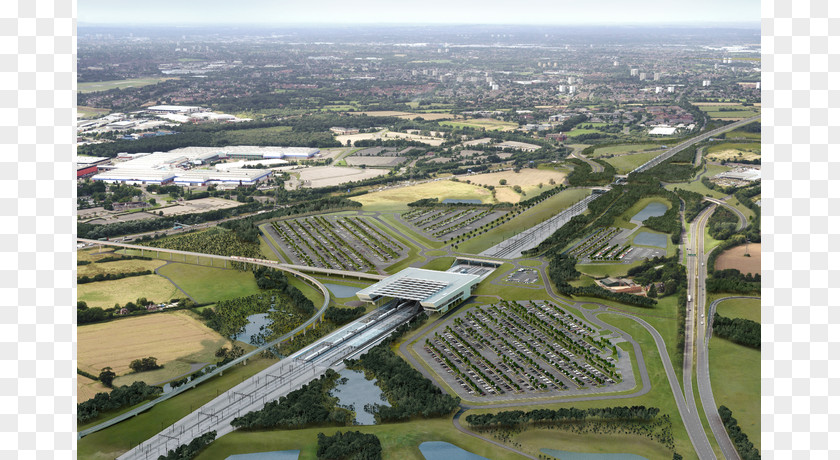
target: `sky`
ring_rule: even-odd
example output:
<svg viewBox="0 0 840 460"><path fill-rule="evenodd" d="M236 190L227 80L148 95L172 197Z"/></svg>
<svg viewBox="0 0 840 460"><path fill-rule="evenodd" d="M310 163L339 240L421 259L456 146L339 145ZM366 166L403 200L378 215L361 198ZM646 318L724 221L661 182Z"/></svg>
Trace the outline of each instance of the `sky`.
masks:
<svg viewBox="0 0 840 460"><path fill-rule="evenodd" d="M396 0L99 0L77 0L78 24L192 25L207 24L257 24L261 25L308 24L533 24L554 25L754 23L758 25L760 17L760 0L705 0L701 2L687 2L683 0L527 0L520 2L513 0L418 0L404 2Z"/></svg>

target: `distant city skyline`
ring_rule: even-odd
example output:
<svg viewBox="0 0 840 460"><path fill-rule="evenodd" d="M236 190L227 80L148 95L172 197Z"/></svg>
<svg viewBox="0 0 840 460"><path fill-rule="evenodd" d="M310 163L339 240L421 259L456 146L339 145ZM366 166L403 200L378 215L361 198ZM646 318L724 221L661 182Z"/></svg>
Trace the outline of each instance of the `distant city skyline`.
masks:
<svg viewBox="0 0 840 460"><path fill-rule="evenodd" d="M79 0L77 9L79 25L131 24L136 25L190 25L213 24L247 25L336 24L476 24L602 25L635 24L738 24L754 23L758 27L760 19L760 0L709 0L691 5L681 4L672 0L600 0L592 2L574 2L562 0L532 0L522 5L515 2L494 0L431 0L410 4L378 0L363 0L356 2L332 0L320 0L314 3L264 0L247 0L240 2L225 0L181 1L147 0L140 2L125 2L110 0Z"/></svg>

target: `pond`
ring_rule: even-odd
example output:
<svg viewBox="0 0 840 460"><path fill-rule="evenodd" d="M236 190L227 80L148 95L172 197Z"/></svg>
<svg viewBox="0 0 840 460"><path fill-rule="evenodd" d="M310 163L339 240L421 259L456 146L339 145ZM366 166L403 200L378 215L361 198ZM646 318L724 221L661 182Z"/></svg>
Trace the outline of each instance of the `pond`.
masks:
<svg viewBox="0 0 840 460"><path fill-rule="evenodd" d="M448 199L450 198L442 200L443 205L444 204L481 204L482 202L481 200L477 199Z"/></svg>
<svg viewBox="0 0 840 460"><path fill-rule="evenodd" d="M486 458L465 450L451 443L439 441L428 441L420 444L419 449L426 460L436 460L440 459L455 460L490 460Z"/></svg>
<svg viewBox="0 0 840 460"><path fill-rule="evenodd" d="M226 460L296 460L299 458L300 450L287 450L285 451L261 452L255 453L231 455L226 458Z"/></svg>
<svg viewBox="0 0 840 460"><path fill-rule="evenodd" d="M355 296L358 291L362 289L361 287L348 286L328 283L324 283L324 286L336 296L336 297L341 298L351 297Z"/></svg>
<svg viewBox="0 0 840 460"><path fill-rule="evenodd" d="M664 215L667 210L667 205L657 202L651 202L643 209L631 218L631 221L635 221L642 222L650 217L656 217Z"/></svg>
<svg viewBox="0 0 840 460"><path fill-rule="evenodd" d="M263 336L267 336L271 334L271 329L268 327L270 323L269 314L267 313L260 313L247 316L248 323L240 333L231 338L254 345L258 346L263 344Z"/></svg>
<svg viewBox="0 0 840 460"><path fill-rule="evenodd" d="M543 448L540 452L560 460L649 460L646 458L635 454L621 453L584 453L565 451L553 449Z"/></svg>
<svg viewBox="0 0 840 460"><path fill-rule="evenodd" d="M664 249L668 247L667 246L668 235L664 234L659 234L643 231L637 234L633 241L634 245L648 246L652 246L659 247Z"/></svg>
<svg viewBox="0 0 840 460"><path fill-rule="evenodd" d="M378 404L390 407L390 405L379 387L375 385L375 381L366 379L363 372L345 369L338 373L341 377L337 386L331 391L331 395L339 399L338 404L345 407L352 406L356 414L356 423L360 425L375 425L375 420L374 415L364 410L366 405Z"/></svg>

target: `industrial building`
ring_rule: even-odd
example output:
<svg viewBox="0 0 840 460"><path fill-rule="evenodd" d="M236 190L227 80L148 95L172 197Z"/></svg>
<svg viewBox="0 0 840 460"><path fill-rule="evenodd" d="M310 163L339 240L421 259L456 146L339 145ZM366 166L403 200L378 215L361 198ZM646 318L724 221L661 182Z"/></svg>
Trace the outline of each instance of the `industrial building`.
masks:
<svg viewBox="0 0 840 460"><path fill-rule="evenodd" d="M532 152L537 150L542 147L539 145L532 144L515 141L507 141L491 146L499 149L510 149L523 151L528 152Z"/></svg>
<svg viewBox="0 0 840 460"><path fill-rule="evenodd" d="M108 183L122 183L130 185L159 184L167 184L173 182L177 174L173 171L169 171L148 169L111 169L92 176L92 180L101 181Z"/></svg>
<svg viewBox="0 0 840 460"><path fill-rule="evenodd" d="M199 107L195 106L187 106L165 105L158 105L149 107L145 110L152 113L169 114L185 114L197 112L203 110Z"/></svg>
<svg viewBox="0 0 840 460"><path fill-rule="evenodd" d="M459 257L448 271L431 270L409 267L356 293L359 299L376 305L381 305L393 299L417 301L427 313L444 313L469 298L480 282L492 273L501 263L497 261Z"/></svg>

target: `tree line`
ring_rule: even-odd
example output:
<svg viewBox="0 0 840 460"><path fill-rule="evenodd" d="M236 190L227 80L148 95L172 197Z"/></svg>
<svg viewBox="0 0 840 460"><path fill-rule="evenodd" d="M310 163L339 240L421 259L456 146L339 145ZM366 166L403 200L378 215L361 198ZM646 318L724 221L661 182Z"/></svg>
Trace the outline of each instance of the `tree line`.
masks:
<svg viewBox="0 0 840 460"><path fill-rule="evenodd" d="M751 320L740 318L729 318L720 315L716 312L714 316L713 325L713 332L720 337L745 346L757 349L761 349L761 337L760 324Z"/></svg>
<svg viewBox="0 0 840 460"><path fill-rule="evenodd" d="M332 369L327 369L326 373L300 388L277 400L266 403L262 409L254 411L233 419L231 424L234 428L247 430L266 429L295 429L318 424L333 424L341 426L351 424L354 420L353 411L337 406L338 398L331 396L330 391L335 387L340 375Z"/></svg>
<svg viewBox="0 0 840 460"><path fill-rule="evenodd" d="M731 293L748 294L758 293L761 288L761 275L757 273L755 274L742 274L738 269L725 269L723 270L716 270L712 271L711 276L707 281L707 290L714 293L727 292Z"/></svg>
<svg viewBox="0 0 840 460"><path fill-rule="evenodd" d="M87 275L77 278L77 284L84 284L94 282L117 280L129 277L142 276L149 275L153 273L151 270L144 270L144 271L116 273L109 273L105 274L101 273L97 274L92 277Z"/></svg>
<svg viewBox="0 0 840 460"><path fill-rule="evenodd" d="M718 410L720 416L729 436L742 460L760 460L761 456L759 451L743 432L738 424L737 420L732 415L732 411L725 406L721 405Z"/></svg>
<svg viewBox="0 0 840 460"><path fill-rule="evenodd" d="M567 422L581 422L591 418L606 420L636 420L649 421L654 419L660 412L660 408L642 406L622 407L614 407L581 409L575 408L563 408L555 410L547 409L538 409L526 412L519 410L497 412L493 414L470 414L465 419L472 427L515 427L529 423L540 424L551 424Z"/></svg>
<svg viewBox="0 0 840 460"><path fill-rule="evenodd" d="M574 167L573 171L568 174L567 179L570 186L593 186L610 184L616 174L616 169L612 165L605 161L601 160L593 160L602 165L605 169L601 172L595 173L589 163L576 158L569 158L565 161L571 163Z"/></svg>
<svg viewBox="0 0 840 460"><path fill-rule="evenodd" d="M94 397L77 405L77 419L78 423L84 423L97 418L103 412L115 411L125 407L133 406L147 400L152 399L160 394L162 390L160 387L146 385L144 382L138 381L129 386L124 385L114 389L110 393L106 392L97 393Z"/></svg>
<svg viewBox="0 0 840 460"><path fill-rule="evenodd" d="M339 308L341 307L330 306L326 311L324 315L324 319L338 325L342 325L354 320L361 316L365 312L365 307L347 308Z"/></svg>

